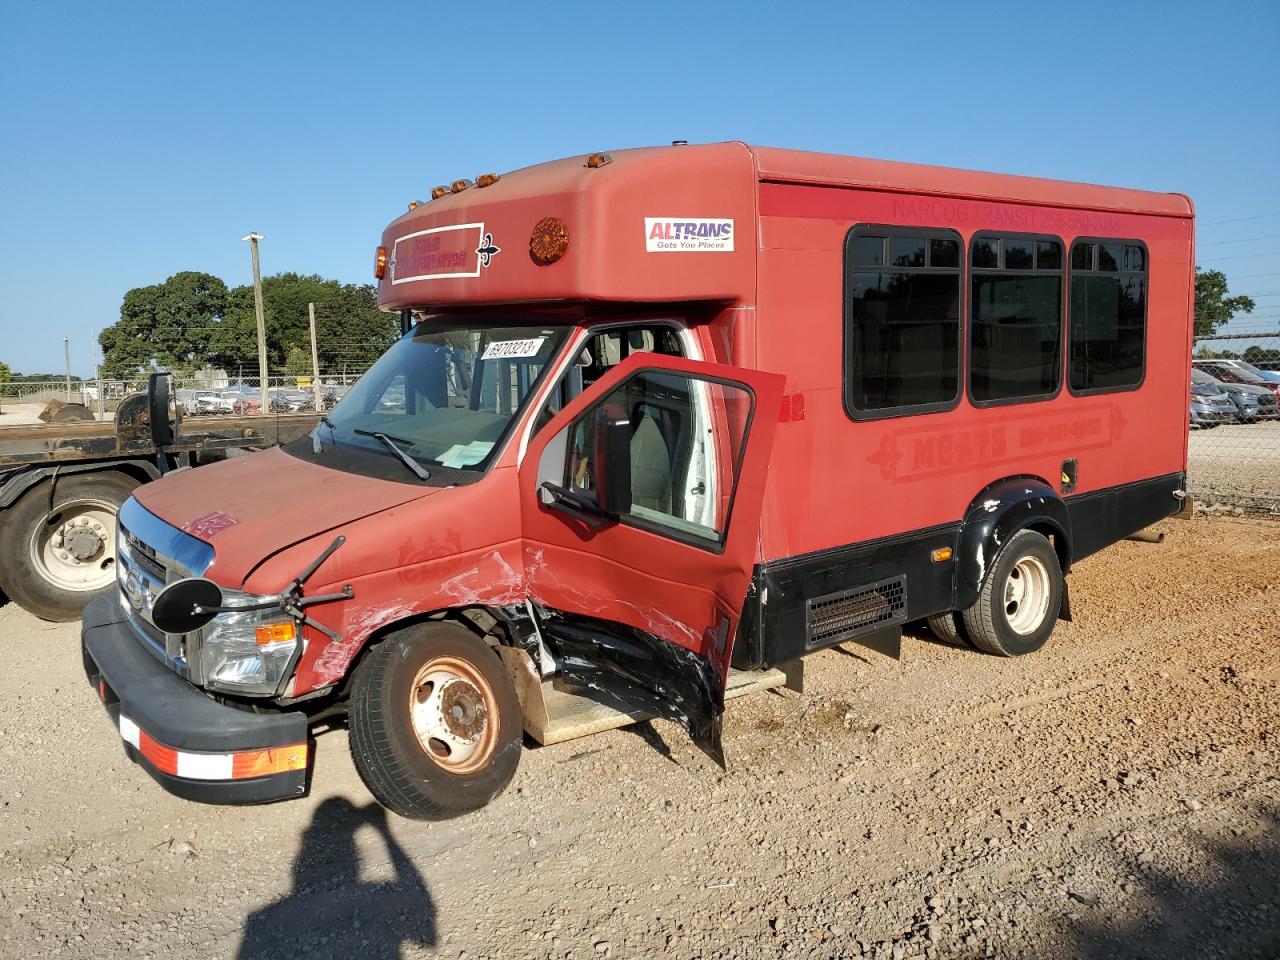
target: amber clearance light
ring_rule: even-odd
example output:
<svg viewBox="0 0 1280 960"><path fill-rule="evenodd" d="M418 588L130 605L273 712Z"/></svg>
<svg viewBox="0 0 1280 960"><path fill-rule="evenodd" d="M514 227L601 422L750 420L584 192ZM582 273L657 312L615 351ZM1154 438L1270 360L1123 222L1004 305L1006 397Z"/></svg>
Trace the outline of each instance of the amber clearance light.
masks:
<svg viewBox="0 0 1280 960"><path fill-rule="evenodd" d="M388 256L387 249L383 246L376 247L375 262L375 278L380 280L384 278L386 274L388 263Z"/></svg>
<svg viewBox="0 0 1280 960"><path fill-rule="evenodd" d="M559 217L547 217L538 221L533 228L530 239L530 256L536 264L545 266L555 263L565 255L569 244L569 236L567 226Z"/></svg>

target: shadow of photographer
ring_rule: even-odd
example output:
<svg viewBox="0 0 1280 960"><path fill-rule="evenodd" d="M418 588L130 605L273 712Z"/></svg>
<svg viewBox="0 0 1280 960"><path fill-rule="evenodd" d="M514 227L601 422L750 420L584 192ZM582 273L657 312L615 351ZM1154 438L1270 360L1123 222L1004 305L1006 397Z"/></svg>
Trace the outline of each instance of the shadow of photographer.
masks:
<svg viewBox="0 0 1280 960"><path fill-rule="evenodd" d="M294 865L292 892L248 916L237 957L241 960L264 960L271 957L292 957L315 951L328 956L357 956L371 960L400 957L403 944L431 947L437 943L435 907L422 876L388 829L385 809L373 802L359 809L344 798L328 798L318 807L303 837ZM363 881L355 834L363 826L373 827L382 839L394 877L389 881Z"/></svg>

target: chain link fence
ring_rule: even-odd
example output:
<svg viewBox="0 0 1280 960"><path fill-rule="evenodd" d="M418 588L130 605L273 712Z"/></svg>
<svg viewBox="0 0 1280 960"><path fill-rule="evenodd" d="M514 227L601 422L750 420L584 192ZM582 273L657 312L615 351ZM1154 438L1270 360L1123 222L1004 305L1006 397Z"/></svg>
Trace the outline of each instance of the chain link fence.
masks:
<svg viewBox="0 0 1280 960"><path fill-rule="evenodd" d="M81 404L98 419L109 419L126 395L147 390L147 378L125 380L104 378L92 380L58 380L11 382L0 385L0 423L37 423L40 412L52 401L67 404ZM215 371L193 376L175 376L173 382L175 398L183 417L225 415L255 415L263 412L259 378L234 376ZM311 377L286 375L268 376L268 414L315 410L317 389ZM321 409L330 410L364 370L349 365L340 370L322 372L318 386Z"/></svg>
<svg viewBox="0 0 1280 960"><path fill-rule="evenodd" d="M1196 340L1193 353L1193 376L1189 442L1188 487L1202 509L1280 515L1280 328L1245 334L1233 334Z"/></svg>

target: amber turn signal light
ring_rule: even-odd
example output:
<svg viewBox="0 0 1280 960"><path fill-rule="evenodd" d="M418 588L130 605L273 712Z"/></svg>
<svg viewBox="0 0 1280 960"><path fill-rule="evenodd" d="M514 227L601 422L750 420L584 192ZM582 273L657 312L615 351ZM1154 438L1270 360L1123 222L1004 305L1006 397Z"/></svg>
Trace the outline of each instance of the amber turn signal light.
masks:
<svg viewBox="0 0 1280 960"><path fill-rule="evenodd" d="M546 217L536 223L530 236L530 256L535 263L543 266L553 264L563 257L569 244L567 225L559 217Z"/></svg>
<svg viewBox="0 0 1280 960"><path fill-rule="evenodd" d="M953 550L949 547L935 548L931 553L931 560L934 562L944 562L951 559L953 555Z"/></svg>
<svg viewBox="0 0 1280 960"><path fill-rule="evenodd" d="M433 200L438 199L449 193L449 188L445 186L442 185L432 188L430 195Z"/></svg>
<svg viewBox="0 0 1280 960"><path fill-rule="evenodd" d="M257 645L267 645L296 639L296 627L292 621L281 621L259 625L255 629L255 640Z"/></svg>
<svg viewBox="0 0 1280 960"><path fill-rule="evenodd" d="M501 179L500 175L493 173L487 173L477 176L475 183L476 187L481 188L487 187L497 182Z"/></svg>
<svg viewBox="0 0 1280 960"><path fill-rule="evenodd" d="M375 278L380 280L384 278L387 270L388 262L388 256L387 249L383 246L376 247L375 262Z"/></svg>

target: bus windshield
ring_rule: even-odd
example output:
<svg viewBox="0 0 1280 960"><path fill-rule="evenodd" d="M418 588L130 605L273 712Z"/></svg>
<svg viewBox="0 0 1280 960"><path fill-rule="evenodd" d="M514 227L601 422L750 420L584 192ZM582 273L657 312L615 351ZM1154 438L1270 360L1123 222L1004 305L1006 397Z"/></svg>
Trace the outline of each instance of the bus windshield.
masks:
<svg viewBox="0 0 1280 960"><path fill-rule="evenodd" d="M511 326L468 323L460 326L435 320L420 324L403 337L370 368L312 434L321 449L329 447L403 461L406 455L426 470L415 470L412 463L403 463L403 479L424 478L433 466L474 471L485 470L493 453L569 333L569 326Z"/></svg>

